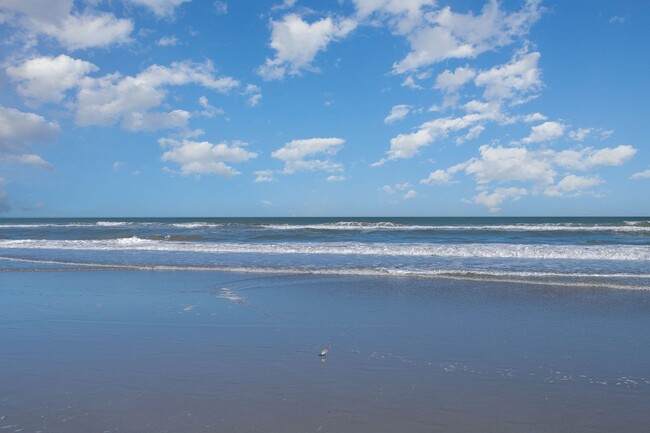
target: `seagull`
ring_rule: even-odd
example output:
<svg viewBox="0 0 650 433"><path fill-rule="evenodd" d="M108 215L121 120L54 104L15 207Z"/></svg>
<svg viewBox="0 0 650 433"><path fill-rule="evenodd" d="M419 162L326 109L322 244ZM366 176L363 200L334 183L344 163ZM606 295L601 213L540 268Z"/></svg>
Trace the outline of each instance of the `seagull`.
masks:
<svg viewBox="0 0 650 433"><path fill-rule="evenodd" d="M321 357L326 357L330 349L330 347L329 346L323 349L322 349L319 355Z"/></svg>

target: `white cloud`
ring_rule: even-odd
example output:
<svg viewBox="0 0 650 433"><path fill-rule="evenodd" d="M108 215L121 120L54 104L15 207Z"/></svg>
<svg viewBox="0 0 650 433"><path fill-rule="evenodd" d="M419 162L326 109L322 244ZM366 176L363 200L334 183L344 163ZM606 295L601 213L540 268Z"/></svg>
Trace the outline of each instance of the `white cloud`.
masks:
<svg viewBox="0 0 650 433"><path fill-rule="evenodd" d="M186 2L191 0L127 0L133 3L145 7L151 10L156 16L161 17L167 17L173 15L177 7Z"/></svg>
<svg viewBox="0 0 650 433"><path fill-rule="evenodd" d="M243 92L243 95L248 97L247 102L251 107L257 106L263 97L261 89L259 86L252 84L248 84Z"/></svg>
<svg viewBox="0 0 650 433"><path fill-rule="evenodd" d="M540 56L538 52L531 53L519 53L508 63L503 65L497 66L485 71L481 71L475 78L475 84L480 87L485 87L484 96L487 100L494 99L511 99L515 98L515 104L525 101L524 95L534 92L540 89L541 85L541 73L537 66Z"/></svg>
<svg viewBox="0 0 650 433"><path fill-rule="evenodd" d="M59 102L63 99L65 91L77 87L85 76L90 73L98 70L97 66L89 62L77 59L62 54L56 57L43 56L30 59L16 66L10 66L5 69L12 81L17 82L17 90L20 95L31 100L46 102Z"/></svg>
<svg viewBox="0 0 650 433"><path fill-rule="evenodd" d="M416 190L412 189L412 185L408 182L402 183L397 183L393 185L385 185L380 188L380 190L389 195L395 194L401 192L402 199L406 200L414 198L419 195Z"/></svg>
<svg viewBox="0 0 650 433"><path fill-rule="evenodd" d="M419 153L420 149L460 131L469 130L464 134L455 138L456 145L460 145L467 141L475 139L485 130L485 123L492 122L507 124L517 121L520 117L507 115L501 110L506 100L522 101L530 92L535 91L541 86L537 64L539 53L518 52L509 63L495 67L486 71L477 72L469 67L458 68L453 71L447 70L439 75L436 80L436 87L446 93L445 106L457 106L458 89L473 79L476 86L485 88L484 95L486 101L472 100L461 106L467 114L460 116L438 118L422 124L415 132L399 134L391 139L390 147L385 156L372 166L380 166L391 160L412 158ZM535 142L545 139L552 139L559 130L562 134L565 126L555 121L533 127L533 134L523 142ZM533 115L529 117L539 119L542 115Z"/></svg>
<svg viewBox="0 0 650 433"><path fill-rule="evenodd" d="M163 36L157 41L157 45L160 46L164 47L175 46L179 44L179 40L174 36Z"/></svg>
<svg viewBox="0 0 650 433"><path fill-rule="evenodd" d="M33 113L23 112L12 108L8 108L0 106L0 154L20 152L26 148L29 143L38 142L46 142L54 140L59 131L59 125L55 122L49 122L41 116Z"/></svg>
<svg viewBox="0 0 650 433"><path fill-rule="evenodd" d="M436 0L353 0L357 10L357 16L361 19L369 19L388 20L395 33L402 34L407 33L422 23L424 12L436 4Z"/></svg>
<svg viewBox="0 0 650 433"><path fill-rule="evenodd" d="M428 178L421 180L420 184L445 184L453 181L451 176L459 172L473 177L477 183L480 193L467 202L485 205L493 212L498 211L504 200L514 200L529 193L536 194L543 193L548 196L575 196L585 193L592 187L605 182L597 175L581 176L567 172L558 183L554 183L559 169L572 169L585 170L600 166L619 166L634 156L638 150L628 145L622 145L612 148L595 149L590 147L581 149L568 149L560 151L543 148L532 150L525 146L482 145L479 149L480 155L443 170L437 170L431 173ZM508 183L524 183L531 189L522 189L518 186L496 188L491 194L488 190L488 185L493 182L501 184ZM650 177L650 169L633 178Z"/></svg>
<svg viewBox="0 0 650 433"><path fill-rule="evenodd" d="M403 191L405 191L411 188L412 185L408 182L403 182L405 183L398 183L393 186L398 190Z"/></svg>
<svg viewBox="0 0 650 433"><path fill-rule="evenodd" d="M586 164L588 167L600 165L611 166L617 166L621 165L635 155L637 151L635 148L629 145L620 145L614 148L605 148L597 150L592 153L587 157Z"/></svg>
<svg viewBox="0 0 650 433"><path fill-rule="evenodd" d="M225 112L220 108L215 107L210 104L206 96L200 96L198 101L200 106L204 109L198 114L204 117L212 118L216 115L220 115Z"/></svg>
<svg viewBox="0 0 650 433"><path fill-rule="evenodd" d="M260 203L262 206L263 207L272 207L273 205L274 204L270 201L266 200L261 200Z"/></svg>
<svg viewBox="0 0 650 433"><path fill-rule="evenodd" d="M331 175L326 178L326 180L329 182L340 182L346 179L345 176L337 175Z"/></svg>
<svg viewBox="0 0 650 433"><path fill-rule="evenodd" d="M635 173L630 177L633 179L650 179L650 169L646 169L646 170L639 172Z"/></svg>
<svg viewBox="0 0 650 433"><path fill-rule="evenodd" d="M417 83L412 75L409 75L402 81L401 86L403 87L407 87L412 89L419 90L423 89L423 87L418 84Z"/></svg>
<svg viewBox="0 0 650 433"><path fill-rule="evenodd" d="M428 177L420 181L421 184L435 184L440 185L445 184L449 184L453 182L453 176L446 170L439 169L430 173Z"/></svg>
<svg viewBox="0 0 650 433"><path fill-rule="evenodd" d="M524 116L523 119L524 122L529 123L542 122L548 119L547 118L547 117L540 113L536 112L536 113L529 114Z"/></svg>
<svg viewBox="0 0 650 433"><path fill-rule="evenodd" d="M578 150L571 149L558 152L554 154L554 162L560 166L573 169L586 170L596 166L617 166L621 165L631 158L637 153L637 149L629 145L620 145L613 148L608 148L596 149L589 147Z"/></svg>
<svg viewBox="0 0 650 433"><path fill-rule="evenodd" d="M565 125L558 122L548 121L533 127L532 126L530 135L522 139L521 141L526 144L550 141L561 137L564 133Z"/></svg>
<svg viewBox="0 0 650 433"><path fill-rule="evenodd" d="M303 70L316 70L311 64L318 52L326 50L329 43L343 38L356 28L356 21L349 19L335 19L331 17L326 17L312 23L305 21L297 14L287 14L279 21L271 21L272 32L270 45L276 52L274 57L266 60L265 64L259 67L258 72L260 76L266 80L284 79L285 74L297 75Z"/></svg>
<svg viewBox="0 0 650 433"><path fill-rule="evenodd" d="M575 141L583 141L593 132L593 128L578 128L577 130L571 131L568 134L569 138L570 138Z"/></svg>
<svg viewBox="0 0 650 433"><path fill-rule="evenodd" d="M472 80L476 76L476 72L474 69L467 67L458 67L454 71L446 70L437 76L435 87L446 93L455 93L468 82Z"/></svg>
<svg viewBox="0 0 650 433"><path fill-rule="evenodd" d="M517 181L532 181L544 184L549 184L553 182L555 173L549 160L542 157L539 153L531 151L524 147L509 147L484 145L479 148L481 158L473 158L466 162L464 169L466 174L474 176L478 183Z"/></svg>
<svg viewBox="0 0 650 433"><path fill-rule="evenodd" d="M244 143L235 142L230 144L226 143L222 143L214 144L206 141L200 142L185 140L181 141L167 138L163 138L159 140L161 146L167 149L161 157L162 161L169 161L174 162L180 165L181 173L185 175L194 174L216 174L224 176L232 176L241 174L228 164L233 163L243 162L256 157L256 153L247 151L244 147Z"/></svg>
<svg viewBox="0 0 650 433"><path fill-rule="evenodd" d="M472 58L484 52L513 43L515 39L526 35L532 24L538 20L541 14L539 6L539 0L528 0L522 9L518 12L508 13L501 10L497 0L489 0L479 15L455 13L448 7L443 8L425 15L426 25L421 24L410 29L406 28L402 29L406 34L412 51L402 60L393 65L393 72L402 73L421 68L451 58ZM420 2L414 2L416 6Z"/></svg>
<svg viewBox="0 0 650 433"><path fill-rule="evenodd" d="M391 124L403 119L409 114L411 110L411 106L407 105L396 105L391 108L390 112L384 120L384 123Z"/></svg>
<svg viewBox="0 0 650 433"><path fill-rule="evenodd" d="M40 0L32 0L28 1L16 1L0 6L18 13L19 19L10 20L13 24L23 26L32 36L41 35L52 37L69 50L99 47L105 47L119 43L125 43L129 41L129 36L133 29L133 21L126 19L118 19L113 14L87 12L80 14L72 14L72 1L61 1L55 2Z"/></svg>
<svg viewBox="0 0 650 433"><path fill-rule="evenodd" d="M481 133L486 129L483 125L477 125L470 128L470 130L464 136L458 137L455 141L456 144L459 145L463 144L464 142L473 140L479 137Z"/></svg>
<svg viewBox="0 0 650 433"><path fill-rule="evenodd" d="M429 145L437 140L447 137L451 133L475 127L479 123L490 120L495 121L504 120L503 114L500 112L498 104L479 103L474 101L465 105L465 107L469 113L463 116L438 118L420 125L416 132L405 134L400 134L391 139L390 144L390 149L386 152L386 156L371 166L378 167L391 160L411 158L418 154L421 148ZM483 130L481 128L477 128L470 132L468 139L475 137Z"/></svg>
<svg viewBox="0 0 650 433"><path fill-rule="evenodd" d="M118 43L124 43L129 40L129 36L133 28L133 23L129 20L116 18L112 15L108 14L100 14L98 15L91 15L71 16L66 19L61 27L57 26L43 26L43 32L54 37L65 46L72 50L99 47L106 47Z"/></svg>
<svg viewBox="0 0 650 433"><path fill-rule="evenodd" d="M499 211L502 204L507 200L515 201L528 194L527 189L512 187L507 188L496 188L491 194L486 191L482 191L471 199L469 202L486 206L490 212L494 213Z"/></svg>
<svg viewBox="0 0 650 433"><path fill-rule="evenodd" d="M403 196L403 199L408 200L406 199L411 199L416 197L419 195L416 190L410 189L412 190L408 190Z"/></svg>
<svg viewBox="0 0 650 433"><path fill-rule="evenodd" d="M255 171L255 173L256 177L254 181L255 183L259 183L272 182L276 180L273 176L273 171L271 170L264 170L260 171Z"/></svg>
<svg viewBox="0 0 650 433"><path fill-rule="evenodd" d="M7 162L28 165L39 168L44 169L50 170L53 168L51 164L43 159L41 156L34 154L21 154L19 155L12 155L6 156L0 159L1 160Z"/></svg>
<svg viewBox="0 0 650 433"><path fill-rule="evenodd" d="M271 156L284 162L284 166L283 173L290 174L299 171L325 171L334 172L343 170L342 164L330 161L329 156L335 155L346 140L339 138L312 138L306 139L293 140L287 143L281 148L273 152ZM329 158L323 159L307 159L320 154L325 154Z"/></svg>
<svg viewBox="0 0 650 433"><path fill-rule="evenodd" d="M571 174L561 179L557 184L545 189L544 194L548 196L564 196L568 195L575 196L580 195L585 190L602 183L603 181L597 176L579 176Z"/></svg>
<svg viewBox="0 0 650 433"><path fill-rule="evenodd" d="M631 146L623 145L613 148L605 148L597 150L590 148L579 150L565 150L561 151L545 150L531 150L525 147L509 147L484 145L479 148L480 157L475 157L446 171L450 172L464 170L465 174L474 176L477 182L481 184L492 182L508 182L512 181L527 182L533 182L540 185L552 185L556 174L556 167L584 170L598 166L617 166L622 164L633 156L637 150Z"/></svg>
<svg viewBox="0 0 650 433"><path fill-rule="evenodd" d="M118 171L125 166L125 163L121 161L117 161L117 160L112 164L112 168L114 171Z"/></svg>
<svg viewBox="0 0 650 433"><path fill-rule="evenodd" d="M625 18L624 18L620 16L613 16L609 19L609 23L614 24L621 24L625 23Z"/></svg>
<svg viewBox="0 0 650 433"><path fill-rule="evenodd" d="M146 121L149 118L157 118L161 120L160 128L184 126L187 121L188 113L179 109L168 113L148 113L152 109L158 107L163 103L166 96L166 87L195 84L223 93L239 85L238 81L228 77L215 77L212 63L193 64L189 62L177 62L168 67L154 64L138 75L122 77L118 74L111 74L98 78L86 77L82 82L77 97L75 120L79 126L96 125L108 126L120 122L127 129L138 130L140 124L145 129L153 129L156 124Z"/></svg>

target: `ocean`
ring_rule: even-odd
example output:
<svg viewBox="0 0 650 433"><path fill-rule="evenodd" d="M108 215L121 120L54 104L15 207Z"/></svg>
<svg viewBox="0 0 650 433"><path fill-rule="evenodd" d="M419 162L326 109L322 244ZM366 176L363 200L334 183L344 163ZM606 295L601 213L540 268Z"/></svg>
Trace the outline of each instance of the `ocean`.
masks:
<svg viewBox="0 0 650 433"><path fill-rule="evenodd" d="M374 218L0 219L0 431L86 432L264 432L358 432L559 433L606 432L647 433L650 421L650 218Z"/></svg>
<svg viewBox="0 0 650 433"><path fill-rule="evenodd" d="M134 218L0 219L0 271L113 269L118 270L214 271L286 274L360 275L410 278L438 278L632 289L650 289L650 219L629 217L585 218L439 218Z"/></svg>

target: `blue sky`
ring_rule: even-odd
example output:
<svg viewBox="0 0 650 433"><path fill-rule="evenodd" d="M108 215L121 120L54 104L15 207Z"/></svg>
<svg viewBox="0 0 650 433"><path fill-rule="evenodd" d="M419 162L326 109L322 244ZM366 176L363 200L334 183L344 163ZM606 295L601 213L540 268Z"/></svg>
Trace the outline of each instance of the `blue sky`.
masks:
<svg viewBox="0 0 650 433"><path fill-rule="evenodd" d="M7 217L72 216L349 216L560 215L650 215L649 81L650 3L643 1L577 1L497 0L465 1L405 0L275 1L121 0L0 0L0 215Z"/></svg>

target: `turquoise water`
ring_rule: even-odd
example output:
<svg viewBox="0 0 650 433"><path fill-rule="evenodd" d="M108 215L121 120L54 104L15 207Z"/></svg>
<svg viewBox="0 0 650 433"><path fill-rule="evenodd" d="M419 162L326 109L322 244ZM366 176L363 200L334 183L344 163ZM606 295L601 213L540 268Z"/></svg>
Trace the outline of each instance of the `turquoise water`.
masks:
<svg viewBox="0 0 650 433"><path fill-rule="evenodd" d="M246 272L364 275L532 282L642 289L650 288L650 218L506 218L233 218L79 219L0 219L0 270L66 268L165 269L199 271L212 270Z"/></svg>

